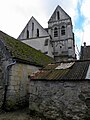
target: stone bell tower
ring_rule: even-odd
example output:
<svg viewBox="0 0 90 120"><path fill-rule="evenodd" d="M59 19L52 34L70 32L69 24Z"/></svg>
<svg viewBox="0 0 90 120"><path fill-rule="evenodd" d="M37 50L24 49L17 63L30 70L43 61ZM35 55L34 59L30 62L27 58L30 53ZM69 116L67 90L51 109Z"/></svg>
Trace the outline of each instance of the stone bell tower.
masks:
<svg viewBox="0 0 90 120"><path fill-rule="evenodd" d="M62 8L58 5L51 17L48 22L48 32L51 37L51 41L53 49L53 54L56 61L65 60L71 59L75 58L75 45L74 36L72 23L71 18Z"/></svg>

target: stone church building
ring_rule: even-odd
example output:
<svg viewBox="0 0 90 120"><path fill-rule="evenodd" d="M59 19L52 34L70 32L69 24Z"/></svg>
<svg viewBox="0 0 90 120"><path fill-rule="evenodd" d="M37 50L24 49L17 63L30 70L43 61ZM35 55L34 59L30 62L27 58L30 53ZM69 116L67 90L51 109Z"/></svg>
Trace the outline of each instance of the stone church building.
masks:
<svg viewBox="0 0 90 120"><path fill-rule="evenodd" d="M58 5L53 13L50 18L48 22L48 28L43 28L39 23L34 17L31 17L31 18L23 30L20 34L18 38L21 41L27 44L36 49L41 51L43 53L49 56L54 58L58 62L62 60L70 60L75 59L75 43L73 29L72 21L70 16Z"/></svg>
<svg viewBox="0 0 90 120"><path fill-rule="evenodd" d="M8 110L16 110L19 108L23 108L28 105L29 109L29 113L31 116L35 116L35 112L41 120L44 118L44 120L90 120L90 46L86 46L86 43L84 43L84 46L81 46L81 53L80 60L75 60L75 47L74 34L72 28L72 22L70 16L58 5L48 22L48 28L44 29L37 21L34 17L32 17L18 38L18 40L12 37L1 31L0 32L0 109Z"/></svg>

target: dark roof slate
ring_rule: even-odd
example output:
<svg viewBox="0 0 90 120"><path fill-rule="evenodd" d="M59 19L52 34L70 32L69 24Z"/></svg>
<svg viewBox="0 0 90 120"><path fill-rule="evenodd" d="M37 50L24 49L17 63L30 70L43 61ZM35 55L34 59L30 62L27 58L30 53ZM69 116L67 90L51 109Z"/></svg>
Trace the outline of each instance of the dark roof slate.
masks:
<svg viewBox="0 0 90 120"><path fill-rule="evenodd" d="M64 77L64 79L85 79L86 75L90 62L90 61L82 61L84 62L80 61L82 62L78 61L80 62L75 62L75 63L69 71Z"/></svg>
<svg viewBox="0 0 90 120"><path fill-rule="evenodd" d="M4 44L7 50L11 53L12 57L12 58L16 58L18 60L23 62L23 61L28 63L31 64L42 66L45 66L50 63L54 62L54 60L50 57L45 55L39 51L33 48L18 40L6 34L1 31L0 32L0 39Z"/></svg>

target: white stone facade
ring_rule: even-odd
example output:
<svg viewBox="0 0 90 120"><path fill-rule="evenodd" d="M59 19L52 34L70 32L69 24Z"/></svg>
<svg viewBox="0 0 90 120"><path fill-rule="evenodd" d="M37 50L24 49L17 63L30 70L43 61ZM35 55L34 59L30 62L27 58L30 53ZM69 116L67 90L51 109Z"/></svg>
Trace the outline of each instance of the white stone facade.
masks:
<svg viewBox="0 0 90 120"><path fill-rule="evenodd" d="M73 33L71 17L59 6L58 5L48 22L48 28L46 29L43 28L37 21L33 16L29 21L26 26L19 36L18 39L36 49L39 50L44 53L51 57L55 58L56 61L61 61L59 60L63 58L62 57L66 59L74 59L75 57L75 48L74 33Z"/></svg>

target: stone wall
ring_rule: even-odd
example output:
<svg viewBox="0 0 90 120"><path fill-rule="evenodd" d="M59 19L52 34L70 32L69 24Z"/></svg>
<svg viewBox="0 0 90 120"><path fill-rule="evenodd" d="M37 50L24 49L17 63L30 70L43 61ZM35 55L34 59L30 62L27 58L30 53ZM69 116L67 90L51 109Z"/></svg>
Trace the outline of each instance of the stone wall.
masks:
<svg viewBox="0 0 90 120"><path fill-rule="evenodd" d="M5 57L6 49L3 47L4 45L1 41L0 39L0 109L3 105L4 98L5 86L5 73L4 75L5 71L5 66L2 64L4 63L8 62L6 61L8 60L5 60L9 58L6 56ZM7 54L8 54L8 53L7 52ZM5 65L6 65L7 64L5 64Z"/></svg>
<svg viewBox="0 0 90 120"><path fill-rule="evenodd" d="M1 61L2 57L1 51L0 53L0 109L2 107L3 101L4 88L3 87L3 73Z"/></svg>
<svg viewBox="0 0 90 120"><path fill-rule="evenodd" d="M12 61L12 58L10 54L3 41L0 39L0 108L1 108L5 107L6 95L6 90L7 92L6 88L7 84L7 80L9 77L7 73L7 69L8 63L9 65Z"/></svg>
<svg viewBox="0 0 90 120"><path fill-rule="evenodd" d="M18 63L17 63L11 67L7 72L9 72L9 76L7 89L6 98L6 108L9 109L16 109L21 106L28 105L29 101L29 82L30 82L29 78L31 74L39 69L39 67L37 67L30 65Z"/></svg>
<svg viewBox="0 0 90 120"><path fill-rule="evenodd" d="M90 82L89 80L77 81L79 80L71 81L57 81L53 80L49 81L41 80L43 81L35 80L31 80L30 83L30 92L29 105L30 113L32 114L37 113L45 118L57 120L89 120L90 118Z"/></svg>

